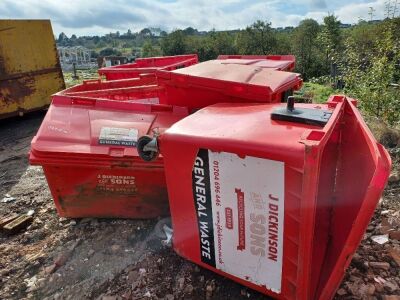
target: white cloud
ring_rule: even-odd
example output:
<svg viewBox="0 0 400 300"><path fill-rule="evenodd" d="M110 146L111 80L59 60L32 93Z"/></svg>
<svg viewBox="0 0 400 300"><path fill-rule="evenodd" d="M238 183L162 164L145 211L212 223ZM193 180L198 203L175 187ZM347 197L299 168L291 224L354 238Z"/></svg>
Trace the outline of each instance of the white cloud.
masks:
<svg viewBox="0 0 400 300"><path fill-rule="evenodd" d="M71 0L67 1L49 0L0 0L0 18L46 18L52 21L54 33L58 34L63 31L68 35L74 34L85 35L102 34L118 30L125 33L128 28L134 31L147 27L159 27L169 30L191 26L200 30L209 30L213 28L218 30L243 28L259 19L271 21L274 27L295 26L304 18L314 18L320 22L328 12L337 14L343 23L356 23L359 17L368 19L368 8L372 6L376 9L375 14L376 18L383 18L384 0L371 0L367 2L360 0L333 0L329 2L325 0L288 0L284 1L274 0L256 0L251 2L242 0L223 0L219 1L205 0L182 0L178 1L164 0L137 0L133 1L125 0Z"/></svg>
<svg viewBox="0 0 400 300"><path fill-rule="evenodd" d="M335 11L335 13L343 23L352 23L357 22L359 18L366 20L370 19L368 13L370 7L374 8L374 14L373 19L383 19L384 17L385 0L376 0L378 1L373 1L365 3L352 4L346 5L342 7Z"/></svg>
<svg viewBox="0 0 400 300"><path fill-rule="evenodd" d="M326 4L325 0L311 0L310 2L312 6L318 9L325 9L327 8L327 4Z"/></svg>

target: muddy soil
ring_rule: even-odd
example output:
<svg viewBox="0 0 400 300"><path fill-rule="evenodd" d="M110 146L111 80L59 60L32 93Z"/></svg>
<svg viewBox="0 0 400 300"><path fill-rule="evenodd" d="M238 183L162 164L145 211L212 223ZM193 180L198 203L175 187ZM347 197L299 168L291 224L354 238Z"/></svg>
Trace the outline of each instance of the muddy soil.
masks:
<svg viewBox="0 0 400 300"><path fill-rule="evenodd" d="M0 299L195 299L269 299L262 295L204 269L200 268L176 255L170 246L165 246L156 225L159 220L66 219L58 217L41 167L29 166L27 156L32 138L39 127L44 114L40 113L20 118L0 122L0 201L4 197L16 198L6 203L0 202L0 217L13 213L24 214L33 209L33 221L29 226L16 234L10 235L0 232ZM395 147L390 150L395 164L395 170L381 202L336 296L337 299L400 299L400 206L398 164L400 156L400 149ZM388 241L381 245L372 240L379 234L388 236Z"/></svg>

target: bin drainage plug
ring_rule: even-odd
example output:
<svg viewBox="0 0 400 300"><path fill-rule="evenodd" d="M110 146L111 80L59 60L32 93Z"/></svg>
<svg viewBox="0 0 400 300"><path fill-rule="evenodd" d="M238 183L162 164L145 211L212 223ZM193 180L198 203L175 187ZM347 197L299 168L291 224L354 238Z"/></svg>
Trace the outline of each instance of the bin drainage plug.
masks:
<svg viewBox="0 0 400 300"><path fill-rule="evenodd" d="M158 145L157 141L157 137L149 137L151 136L144 135L139 138L137 142L137 148L139 156L145 161L152 161L156 159L159 155Z"/></svg>

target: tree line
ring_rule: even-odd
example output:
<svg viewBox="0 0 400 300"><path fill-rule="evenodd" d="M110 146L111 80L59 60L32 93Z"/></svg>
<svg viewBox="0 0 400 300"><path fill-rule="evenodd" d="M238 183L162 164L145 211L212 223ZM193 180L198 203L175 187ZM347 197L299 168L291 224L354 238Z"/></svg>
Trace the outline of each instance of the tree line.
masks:
<svg viewBox="0 0 400 300"><path fill-rule="evenodd" d="M103 37L73 37L69 39L61 34L56 42L60 45L68 45L72 42L109 54L124 54L127 50L131 55L147 57L165 55L175 55L197 53L200 61L214 59L220 54L252 54L256 55L279 54L292 54L296 56L296 71L302 74L304 80L333 86L342 92L360 99L361 105L366 111L389 123L397 123L400 119L400 91L399 87L400 71L400 17L392 18L377 22L368 22L361 19L355 26L344 26L336 16L330 14L324 18L322 25L312 19L305 19L296 27L290 27L282 29L274 29L268 21L259 20L242 30L200 32L190 27L183 30L179 29L173 31L168 34L158 29L144 29L137 33L128 32L123 34L118 33L111 33ZM106 49L99 47L102 42Z"/></svg>
<svg viewBox="0 0 400 300"><path fill-rule="evenodd" d="M159 41L159 48L149 43L143 45L143 54L150 56L161 54L166 55L172 55L190 53L198 53L200 60L214 59L218 54L294 54L296 58L296 71L302 74L304 80L332 86L337 89L339 93L344 93L360 100L360 105L365 111L390 124L398 124L400 120L400 18L385 19L381 22L367 22L362 20L356 25L345 29L335 15L327 15L321 25L313 19L304 19L296 28L280 31L272 28L271 23L264 21L258 21L243 30L236 32L218 32L214 31L204 36L187 35L183 30L176 30L169 34Z"/></svg>

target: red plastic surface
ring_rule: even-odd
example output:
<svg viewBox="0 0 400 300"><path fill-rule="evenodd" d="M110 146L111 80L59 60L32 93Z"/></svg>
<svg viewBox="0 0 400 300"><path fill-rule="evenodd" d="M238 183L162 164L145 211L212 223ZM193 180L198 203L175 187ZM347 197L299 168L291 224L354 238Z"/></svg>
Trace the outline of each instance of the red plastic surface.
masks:
<svg viewBox="0 0 400 300"><path fill-rule="evenodd" d="M97 100L112 100L128 102L154 104L159 104L159 94L162 89L161 87L157 85L157 80L154 74L148 74L146 75L142 75L138 78L134 78L108 81L103 81L100 79L83 81L83 83L74 86L57 93L56 96L64 96L71 97L71 99L76 98L86 99L94 101Z"/></svg>
<svg viewBox="0 0 400 300"><path fill-rule="evenodd" d="M332 110L333 114L324 128L291 122L271 120L270 113L281 104L218 104L205 108L173 125L160 139L160 147L164 158L174 233L173 242L175 251L182 256L202 266L256 290L279 299L328 299L332 298L361 239L380 197L389 174L390 159L386 151L376 142L356 108L353 101L342 96L332 96L327 105L295 104L302 107ZM192 182L192 172L196 156L200 148L237 154L241 159L248 156L284 162L284 219L282 276L280 293L209 266L201 261L199 229L197 224ZM265 269L260 271L268 277L276 275ZM262 183L262 178L246 178ZM353 184L356 177L358 184Z"/></svg>
<svg viewBox="0 0 400 300"><path fill-rule="evenodd" d="M190 66L198 62L198 58L196 54L187 55L167 56L161 57L139 58L135 60L135 63L120 65L110 67L106 67L99 69L98 73L105 76L107 80L113 80L139 77L142 74L154 74L158 70L173 70L185 67Z"/></svg>
<svg viewBox="0 0 400 300"><path fill-rule="evenodd" d="M167 215L169 211L162 156L150 163L146 163L139 158L137 150L133 145L126 146L119 144L100 144L100 134L105 127L125 130L132 129L138 130L138 137L147 134L151 134L155 130L160 133L177 121L185 117L189 112L184 108L161 105L150 105L124 102L120 101L94 100L76 97L56 95L37 134L32 141L30 156L31 165L42 165L59 215L66 217L106 217L149 218Z"/></svg>
<svg viewBox="0 0 400 300"><path fill-rule="evenodd" d="M299 74L245 65L229 64L221 64L221 61L215 60L201 63L182 69L169 72L160 70L156 73L159 85L164 87L165 91L160 94L160 103L175 105L185 106L196 109L217 103L226 102L232 103L249 102L260 102L264 103L273 102L282 102L287 95L301 87L302 81Z"/></svg>
<svg viewBox="0 0 400 300"><path fill-rule="evenodd" d="M77 92L69 93L65 96L72 97L77 97L95 100L112 100L129 102L140 103L159 104L159 94L162 92L163 88L157 85L146 85L144 86L136 86L120 88L106 89L93 90ZM62 95L66 93L62 92L57 95Z"/></svg>
<svg viewBox="0 0 400 300"><path fill-rule="evenodd" d="M221 64L222 63L233 64L239 64L250 65L265 68L271 68L276 70L289 71L293 71L295 67L295 56L291 55L219 55L217 60L222 60Z"/></svg>
<svg viewBox="0 0 400 300"><path fill-rule="evenodd" d="M154 74L149 74L147 75L138 77L138 78L123 79L119 80L104 81L100 79L84 80L83 83L73 86L62 91L57 94L64 95L72 95L76 93L83 92L95 91L99 90L114 89L128 87L134 87L150 85L156 85L157 81Z"/></svg>

